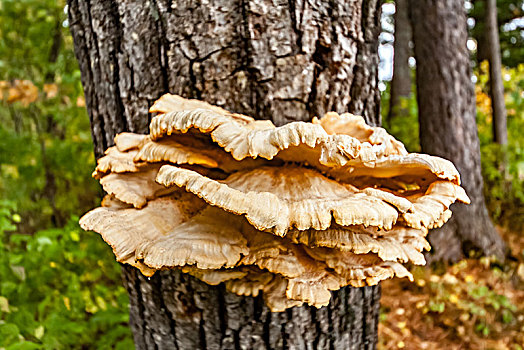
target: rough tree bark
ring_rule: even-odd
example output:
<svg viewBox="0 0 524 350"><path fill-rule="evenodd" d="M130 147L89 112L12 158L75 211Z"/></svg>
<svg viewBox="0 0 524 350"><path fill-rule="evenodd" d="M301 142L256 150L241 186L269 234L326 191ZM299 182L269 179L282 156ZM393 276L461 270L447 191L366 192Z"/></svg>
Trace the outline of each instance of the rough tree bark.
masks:
<svg viewBox="0 0 524 350"><path fill-rule="evenodd" d="M452 208L454 215L448 224L430 234L430 240L435 252L432 258L440 260L458 260L471 249L475 248L488 255L495 254L502 259L505 254L505 244L495 230L488 215L483 196L483 180L481 175L479 142L476 124L476 112L474 87L471 81L470 61L466 43L468 37L464 4L463 0L410 0L410 11L412 19L415 48L415 57L417 61L417 99L419 108L420 136L422 151L449 159L458 167L464 187L472 201L470 205L455 204Z"/></svg>
<svg viewBox="0 0 524 350"><path fill-rule="evenodd" d="M489 92L491 100L492 112L493 134L494 142L502 145L506 145L508 140L507 133L507 117L504 96L504 88L502 80L502 68L499 37L499 31L497 23L497 5L496 0L486 0L486 33L488 45L487 51L490 73L490 87Z"/></svg>
<svg viewBox="0 0 524 350"><path fill-rule="evenodd" d="M393 72L391 83L391 87L390 106L388 116L388 122L392 122L395 117L401 117L409 114L408 108L405 100L409 99L411 95L411 69L408 62L411 52L409 44L412 38L411 24L409 17L409 11L408 0L396 0L395 5L394 24L395 28L394 39L394 49Z"/></svg>
<svg viewBox="0 0 524 350"><path fill-rule="evenodd" d="M379 124L379 92L377 88L379 17L379 1L323 1L217 0L204 2L159 0L153 1L69 0L69 20L81 71L97 158L112 144L114 135L124 130L147 133L150 117L147 111L152 102L166 92L202 99L233 111L272 120L278 125L297 120L308 120L329 110L362 114L371 124ZM137 349L206 349L371 349L376 345L380 287L346 288L333 294L330 305L319 310L308 307L294 308L283 313L271 313L259 298L239 297L226 292L222 286L212 287L176 271L164 271L147 280L133 268L123 266L124 283L130 295L130 321Z"/></svg>

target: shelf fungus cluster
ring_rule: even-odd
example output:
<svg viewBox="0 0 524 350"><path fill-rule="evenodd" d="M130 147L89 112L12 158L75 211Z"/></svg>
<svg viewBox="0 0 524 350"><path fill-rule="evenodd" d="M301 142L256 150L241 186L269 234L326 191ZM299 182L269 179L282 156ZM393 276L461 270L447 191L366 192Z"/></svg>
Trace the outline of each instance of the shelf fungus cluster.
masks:
<svg viewBox="0 0 524 350"><path fill-rule="evenodd" d="M452 163L441 158L407 152L402 144L380 128L368 126L359 115L329 113L309 123L298 122L276 127L269 121L261 121L195 100L187 100L175 95L164 95L149 110L158 114L151 121L149 135L121 133L99 161L93 176L99 180L107 194L100 207L89 212L79 221L84 229L98 232L112 248L118 261L135 266L147 277L162 269L178 269L214 286L223 282L228 290L239 295L254 296L261 294L272 311L282 311L287 308L304 304L320 307L329 304L331 292L348 285L357 287L376 284L382 280L396 276L412 278L404 264L425 264L423 249L431 249L425 237L429 229L443 225L451 216L450 205L456 201L468 203L469 199L459 184L459 175Z"/></svg>

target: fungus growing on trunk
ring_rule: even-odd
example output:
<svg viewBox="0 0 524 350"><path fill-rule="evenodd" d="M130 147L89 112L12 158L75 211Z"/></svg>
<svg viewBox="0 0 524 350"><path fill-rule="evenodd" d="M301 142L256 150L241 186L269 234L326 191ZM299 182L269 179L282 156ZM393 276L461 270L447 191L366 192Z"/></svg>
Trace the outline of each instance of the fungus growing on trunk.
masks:
<svg viewBox="0 0 524 350"><path fill-rule="evenodd" d="M79 221L83 229L97 231L112 248L118 261L133 265L150 277L156 270L177 268L211 285L225 283L228 290L239 295L256 296L261 293L272 312L306 303L318 307L327 305L332 291L348 285L357 287L376 284L392 276L413 278L403 263L426 264L422 251L431 249L425 238L429 229L442 226L451 216L450 205L456 201L468 203L469 199L460 185L459 175L452 163L441 158L407 152L402 144L381 128L368 126L360 116L331 113L310 123L296 122L278 128L268 121L258 121L197 100L189 100L169 94L159 99L150 110L159 114L152 119L150 135L123 133L116 136L114 147L109 148L93 173L108 194L100 207L89 212Z"/></svg>

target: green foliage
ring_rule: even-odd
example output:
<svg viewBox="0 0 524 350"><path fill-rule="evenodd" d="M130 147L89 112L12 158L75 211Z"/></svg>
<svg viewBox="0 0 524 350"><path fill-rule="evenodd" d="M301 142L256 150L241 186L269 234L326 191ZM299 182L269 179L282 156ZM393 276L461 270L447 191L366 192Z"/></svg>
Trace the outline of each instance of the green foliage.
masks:
<svg viewBox="0 0 524 350"><path fill-rule="evenodd" d="M485 194L488 207L492 216L496 221L510 225L512 229L519 230L524 228L524 140L521 135L524 127L524 73L524 63L515 68L503 70L505 89L505 100L508 113L507 121L508 127L508 146L503 148L492 142L491 106L487 93L488 85L487 67L483 65L478 73L477 96L477 118L482 158L482 170L485 183Z"/></svg>
<svg viewBox="0 0 524 350"><path fill-rule="evenodd" d="M0 208L0 348L15 349L60 349L81 348L87 346L99 349L119 348L128 349L133 347L127 322L128 318L126 306L128 302L126 292L119 282L120 268L114 261L110 248L102 243L98 235L81 230L77 223L77 218L73 218L62 228L55 228L39 231L32 235L16 233L16 223L19 219L14 212L14 203L2 201Z"/></svg>
<svg viewBox="0 0 524 350"><path fill-rule="evenodd" d="M25 232L65 224L71 213L81 213L94 206L100 190L90 176L94 163L88 117L82 105L82 91L79 72L72 48L71 37L63 24L66 18L64 11L64 1L2 1L0 5L2 10L0 20L0 82L9 85L16 79L25 79L36 85L35 91L26 91L35 102L9 101L7 96L12 92L7 89L0 98L0 186L1 198L16 202L23 220L20 228Z"/></svg>
<svg viewBox="0 0 524 350"><path fill-rule="evenodd" d="M480 260L480 262L463 260L456 264L449 267L447 272L442 275L432 274L428 277L428 270L416 267L413 272L416 279L416 283L424 289L424 294L430 296L428 302L420 304L422 312L432 314L443 314L454 315L455 321L465 324L472 323L473 329L481 336L488 337L492 329L500 329L506 325L515 326L518 308L508 297L493 287L493 279L499 283L508 277L503 275L496 277L497 273L487 274L489 281L480 276L478 282L469 272L478 270L472 269L472 265L478 264L490 265L489 259L483 258L487 261Z"/></svg>

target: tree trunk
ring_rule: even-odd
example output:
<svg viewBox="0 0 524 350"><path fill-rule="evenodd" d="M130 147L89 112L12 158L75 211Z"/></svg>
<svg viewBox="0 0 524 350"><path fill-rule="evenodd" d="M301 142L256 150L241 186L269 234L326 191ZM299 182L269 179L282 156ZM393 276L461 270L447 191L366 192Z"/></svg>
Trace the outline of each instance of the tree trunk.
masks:
<svg viewBox="0 0 524 350"><path fill-rule="evenodd" d="M471 31L471 33L475 40L477 45L476 50L476 60L478 64L487 59L488 59L489 46L488 43L486 23L486 0L472 0L473 10L469 12L475 21L475 24Z"/></svg>
<svg viewBox="0 0 524 350"><path fill-rule="evenodd" d="M166 92L202 99L230 110L274 121L278 125L297 120L307 120L331 110L361 114L372 124L380 124L378 78L379 1L324 1L217 0L204 2L159 0L153 1L69 0L69 20L81 71L97 158L113 143L113 137L121 131L148 132L149 115L147 111L152 102ZM214 349L370 349L376 345L380 287L345 288L333 294L330 305L319 310L309 307L294 308L283 313L271 313L259 298L240 297L226 292L222 286L210 286L177 271L164 271L147 280L132 267L123 266L124 283L130 295L130 321L137 348Z"/></svg>
<svg viewBox="0 0 524 350"><path fill-rule="evenodd" d="M463 185L472 201L471 205L456 204L452 207L454 214L450 222L442 228L432 232L429 237L436 254L431 258L454 261L460 259L464 254L475 248L487 255L495 254L502 259L505 254L505 244L495 230L488 215L483 196L483 180L481 175L479 142L476 124L476 112L474 88L471 79L470 61L466 43L468 37L464 4L463 0L445 0L441 1L429 0L410 0L410 10L412 18L417 66L417 99L419 108L420 138L423 152L440 156L452 161L460 172Z"/></svg>
<svg viewBox="0 0 524 350"><path fill-rule="evenodd" d="M497 21L497 7L496 0L486 0L486 32L488 44L488 57L490 73L490 87L489 91L491 100L492 112L493 134L494 142L502 145L506 145L508 140L507 133L507 119L504 96L504 88L502 80L502 69L500 48L499 35Z"/></svg>
<svg viewBox="0 0 524 350"><path fill-rule="evenodd" d="M409 11L408 0L396 0L395 5L394 24L395 22L394 45L393 75L391 83L390 108L389 107L388 121L391 122L396 117L406 116L410 113L406 102L411 97L411 69L408 62L411 50L409 44L412 37L411 24L409 18Z"/></svg>

